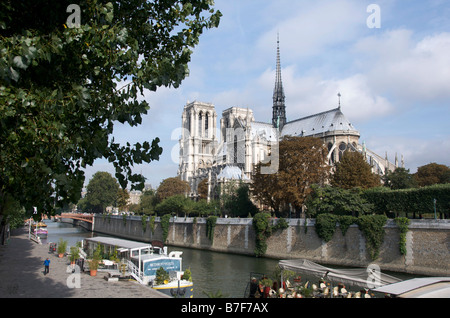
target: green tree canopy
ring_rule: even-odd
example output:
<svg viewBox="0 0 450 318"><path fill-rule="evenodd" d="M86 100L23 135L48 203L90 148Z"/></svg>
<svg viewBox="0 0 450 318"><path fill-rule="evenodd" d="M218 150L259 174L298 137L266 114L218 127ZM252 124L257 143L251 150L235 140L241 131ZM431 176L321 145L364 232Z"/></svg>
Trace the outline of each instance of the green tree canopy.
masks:
<svg viewBox="0 0 450 318"><path fill-rule="evenodd" d="M349 190L336 187L327 186L321 187L313 184L312 188L313 190L306 201L306 205L308 210L308 214L312 217L315 217L319 214L327 213L337 215L350 215L356 217L373 211L375 207L362 196L362 191L357 188L349 189Z"/></svg>
<svg viewBox="0 0 450 318"><path fill-rule="evenodd" d="M400 189L404 189L413 188L417 186L417 182L412 174L411 175L409 169L401 168L396 168L395 171L388 171L386 175L385 175L383 179L384 179L385 186L390 188L394 190Z"/></svg>
<svg viewBox="0 0 450 318"><path fill-rule="evenodd" d="M6 194L28 209L36 205L39 213L52 211L55 203L59 206L78 201L84 181L84 169L97 159L104 158L114 165L116 172L115 176L124 189L130 181L133 189L143 189L144 177L133 173L131 165L158 160L162 151L157 138L150 142L121 145L111 137L115 122L135 126L141 124L142 118L149 110L149 103L141 98L145 89L154 91L163 86L176 88L188 74L188 65L192 52L204 30L218 26L221 14L213 9L213 0L183 0L163 1L131 0L109 1L80 0L72 11L66 11L73 1L4 0L0 3L0 215L4 209ZM77 26L77 13L80 19Z"/></svg>
<svg viewBox="0 0 450 318"><path fill-rule="evenodd" d="M138 213L142 213L147 215L151 215L154 214L155 208L157 204L157 200L156 193L153 189L150 189L143 192L140 198L140 202L137 207L135 212Z"/></svg>
<svg viewBox="0 0 450 318"><path fill-rule="evenodd" d="M331 185L345 189L351 189L357 187L364 189L380 186L380 178L371 171L371 167L364 159L363 155L357 152L347 151L344 154L342 159L336 165L336 169L331 178Z"/></svg>
<svg viewBox="0 0 450 318"><path fill-rule="evenodd" d="M86 201L88 209L96 213L103 213L108 206L117 204L118 195L120 187L116 179L111 176L108 172L97 172L89 182L87 188Z"/></svg>
<svg viewBox="0 0 450 318"><path fill-rule="evenodd" d="M258 211L257 207L254 205L250 198L250 194L249 185L242 182L238 184L232 181L226 189L222 196L223 206L227 214L233 217L246 217L250 215L252 216L256 214Z"/></svg>

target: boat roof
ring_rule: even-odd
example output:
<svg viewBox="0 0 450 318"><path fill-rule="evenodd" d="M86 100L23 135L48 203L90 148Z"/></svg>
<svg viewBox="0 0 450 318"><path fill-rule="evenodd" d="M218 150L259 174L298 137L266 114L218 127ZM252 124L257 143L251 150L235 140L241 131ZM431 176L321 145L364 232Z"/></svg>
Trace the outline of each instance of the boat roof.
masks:
<svg viewBox="0 0 450 318"><path fill-rule="evenodd" d="M305 259L293 259L291 260L281 260L279 263L279 267L283 269L307 273L315 276L319 278L323 278L337 283L344 283L349 285L358 286L366 288L368 287L368 268L337 269L324 266ZM400 279L380 272L377 282L370 282L371 284L375 284L378 286L383 286L401 281Z"/></svg>
<svg viewBox="0 0 450 318"><path fill-rule="evenodd" d="M120 247L118 248L135 249L151 248L152 246L151 244L147 243L140 242L128 240L109 237L94 237L92 238L86 238L86 241L98 242L98 243L110 245Z"/></svg>
<svg viewBox="0 0 450 318"><path fill-rule="evenodd" d="M380 287L372 290L378 292L394 295L398 297L405 298L450 298L450 277L426 277L422 278L416 278Z"/></svg>

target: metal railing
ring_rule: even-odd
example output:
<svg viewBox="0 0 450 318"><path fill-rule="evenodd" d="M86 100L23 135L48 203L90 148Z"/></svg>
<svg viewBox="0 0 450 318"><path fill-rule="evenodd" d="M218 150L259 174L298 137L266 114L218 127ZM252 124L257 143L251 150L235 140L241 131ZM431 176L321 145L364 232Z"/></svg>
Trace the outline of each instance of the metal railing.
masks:
<svg viewBox="0 0 450 318"><path fill-rule="evenodd" d="M144 284L143 279L143 274L135 264L129 260L127 260L127 263L128 269L132 277L134 277L139 283Z"/></svg>

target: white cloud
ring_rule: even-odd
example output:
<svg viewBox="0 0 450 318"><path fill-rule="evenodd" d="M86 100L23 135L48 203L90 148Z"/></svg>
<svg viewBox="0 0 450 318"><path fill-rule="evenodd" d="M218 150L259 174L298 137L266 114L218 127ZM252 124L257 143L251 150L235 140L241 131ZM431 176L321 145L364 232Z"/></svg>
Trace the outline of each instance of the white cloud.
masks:
<svg viewBox="0 0 450 318"><path fill-rule="evenodd" d="M384 32L381 36L365 38L355 43L355 51L361 55L357 63L361 70L365 70L371 86L385 93L397 97L402 102L421 101L442 101L450 97L449 85L450 81L450 33L442 33L428 36L419 40L415 40L413 31L403 29Z"/></svg>
<svg viewBox="0 0 450 318"><path fill-rule="evenodd" d="M405 162L405 168L410 169L410 173L415 173L418 167L434 162L450 166L450 141L448 138L438 139L400 137L392 136L383 138L378 136L374 136L366 141L367 147L376 153L384 157L387 152L389 161L394 162L396 154L399 161L400 162L402 154Z"/></svg>

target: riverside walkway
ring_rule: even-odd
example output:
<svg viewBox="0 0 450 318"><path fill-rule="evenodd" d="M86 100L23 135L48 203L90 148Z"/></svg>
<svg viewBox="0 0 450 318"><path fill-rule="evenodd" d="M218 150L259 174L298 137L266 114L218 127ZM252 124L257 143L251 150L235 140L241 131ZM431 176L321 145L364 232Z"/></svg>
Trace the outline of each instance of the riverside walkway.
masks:
<svg viewBox="0 0 450 318"><path fill-rule="evenodd" d="M57 254L50 253L48 244L40 245L29 240L27 231L23 229L13 230L8 245L0 246L0 298L124 298L171 298L150 288L133 281L108 282L103 278L104 274L99 272L97 276L92 277L87 273L79 273L79 288L69 288L77 281L70 278L71 272L67 273L69 262L68 257L58 258ZM51 260L49 274L45 275L43 262L47 257ZM69 285L67 282L69 277Z"/></svg>

